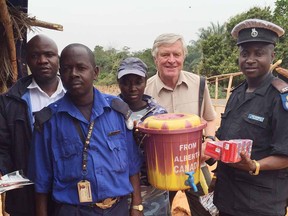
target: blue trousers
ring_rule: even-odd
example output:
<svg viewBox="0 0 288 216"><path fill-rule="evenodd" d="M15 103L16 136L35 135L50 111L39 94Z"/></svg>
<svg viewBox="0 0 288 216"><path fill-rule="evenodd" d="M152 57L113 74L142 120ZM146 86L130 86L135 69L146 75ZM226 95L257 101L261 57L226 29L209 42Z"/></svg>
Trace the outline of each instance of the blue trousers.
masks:
<svg viewBox="0 0 288 216"><path fill-rule="evenodd" d="M129 211L127 198L126 196L122 198L121 198L119 202L115 204L110 208L106 209L102 209L98 207L93 207L82 205L59 204L56 211L55 216L106 216L127 216L129 215Z"/></svg>

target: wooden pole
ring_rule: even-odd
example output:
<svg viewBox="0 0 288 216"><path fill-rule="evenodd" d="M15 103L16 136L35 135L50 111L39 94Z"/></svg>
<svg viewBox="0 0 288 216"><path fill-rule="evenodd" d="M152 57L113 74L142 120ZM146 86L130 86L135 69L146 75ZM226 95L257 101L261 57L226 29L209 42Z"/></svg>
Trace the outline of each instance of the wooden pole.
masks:
<svg viewBox="0 0 288 216"><path fill-rule="evenodd" d="M230 95L231 87L232 87L233 75L230 75L229 80L227 91L226 96L226 100L228 100Z"/></svg>
<svg viewBox="0 0 288 216"><path fill-rule="evenodd" d="M7 5L5 0L0 0L0 22L2 22L6 33L7 42L9 51L10 51L9 54L12 70L12 83L15 83L17 80L18 75L17 64L16 50L15 41L14 37L13 26L10 15L8 11Z"/></svg>
<svg viewBox="0 0 288 216"><path fill-rule="evenodd" d="M61 31L63 31L63 26L58 24L46 22L44 21L38 20L35 18L28 18L30 19L30 23L28 23L32 26L36 26L45 28L50 29Z"/></svg>
<svg viewBox="0 0 288 216"><path fill-rule="evenodd" d="M216 77L215 82L215 98L217 101L218 97L218 77Z"/></svg>

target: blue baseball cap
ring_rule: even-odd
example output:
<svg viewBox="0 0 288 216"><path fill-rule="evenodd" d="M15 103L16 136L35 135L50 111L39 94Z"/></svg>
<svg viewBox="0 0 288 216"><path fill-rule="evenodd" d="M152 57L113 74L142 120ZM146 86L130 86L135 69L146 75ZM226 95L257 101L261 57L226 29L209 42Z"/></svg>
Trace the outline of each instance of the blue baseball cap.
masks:
<svg viewBox="0 0 288 216"><path fill-rule="evenodd" d="M119 79L125 75L130 74L135 74L140 76L145 77L147 76L148 68L146 64L140 59L135 57L128 57L121 62L117 73L117 78Z"/></svg>

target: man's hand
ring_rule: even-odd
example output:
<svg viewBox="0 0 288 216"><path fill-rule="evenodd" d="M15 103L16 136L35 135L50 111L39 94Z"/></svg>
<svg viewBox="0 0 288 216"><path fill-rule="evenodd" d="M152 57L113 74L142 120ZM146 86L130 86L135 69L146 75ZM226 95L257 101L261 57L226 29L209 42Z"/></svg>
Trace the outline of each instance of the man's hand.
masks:
<svg viewBox="0 0 288 216"><path fill-rule="evenodd" d="M244 152L241 152L240 154L241 158L242 158L240 162L236 163L230 163L229 166L239 169L247 171L254 171L256 170L256 166L254 162L250 159L252 158L247 157Z"/></svg>
<svg viewBox="0 0 288 216"><path fill-rule="evenodd" d="M201 153L200 159L200 163L202 163L211 158L211 157L204 154L206 147L207 140L208 141L212 141L213 140L208 138L206 139L205 140L202 144Z"/></svg>

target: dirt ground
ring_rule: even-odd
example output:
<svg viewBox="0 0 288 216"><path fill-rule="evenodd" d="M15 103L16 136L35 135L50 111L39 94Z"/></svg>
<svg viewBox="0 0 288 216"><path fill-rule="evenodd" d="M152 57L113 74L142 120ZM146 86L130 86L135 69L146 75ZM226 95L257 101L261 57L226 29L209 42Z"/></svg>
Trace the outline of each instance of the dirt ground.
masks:
<svg viewBox="0 0 288 216"><path fill-rule="evenodd" d="M178 191L173 201L172 206L172 216L191 216L190 209L189 211L189 206L185 195L186 194L181 191Z"/></svg>

